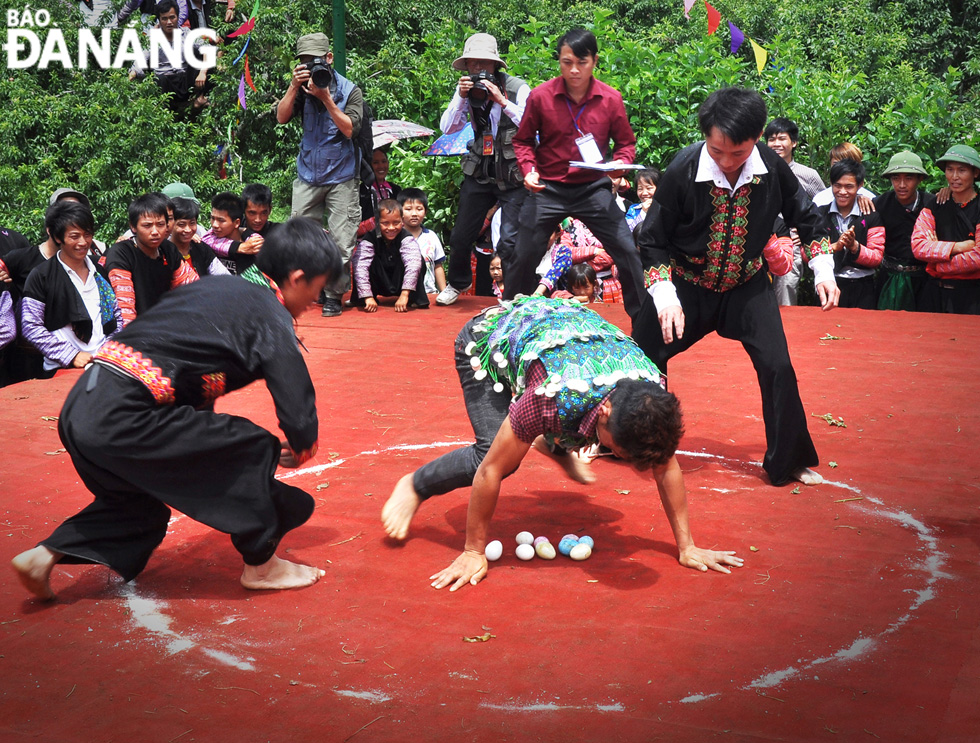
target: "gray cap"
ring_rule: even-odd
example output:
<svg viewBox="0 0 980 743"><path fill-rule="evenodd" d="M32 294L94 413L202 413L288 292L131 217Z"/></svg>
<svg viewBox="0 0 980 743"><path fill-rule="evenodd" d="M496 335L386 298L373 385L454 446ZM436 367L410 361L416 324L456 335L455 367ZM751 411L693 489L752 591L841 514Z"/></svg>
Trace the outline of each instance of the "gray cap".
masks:
<svg viewBox="0 0 980 743"><path fill-rule="evenodd" d="M882 174L883 177L888 177L899 174L913 174L927 176L928 174L924 168L921 158L911 151L902 151L892 156L889 161L887 168Z"/></svg>
<svg viewBox="0 0 980 743"><path fill-rule="evenodd" d="M329 38L323 33L318 33L305 34L297 40L297 47L296 56L309 55L316 57L325 57L330 51L330 45Z"/></svg>
<svg viewBox="0 0 980 743"><path fill-rule="evenodd" d="M484 33L477 33L472 35L465 41L463 54L452 63L453 68L460 71L466 71L466 59L493 61L505 69L506 65L499 55L497 41L494 36Z"/></svg>
<svg viewBox="0 0 980 743"><path fill-rule="evenodd" d="M49 206L65 198L72 197L76 199L87 207L92 208L88 198L82 193L74 189L68 188L61 188L53 192L49 199Z"/></svg>

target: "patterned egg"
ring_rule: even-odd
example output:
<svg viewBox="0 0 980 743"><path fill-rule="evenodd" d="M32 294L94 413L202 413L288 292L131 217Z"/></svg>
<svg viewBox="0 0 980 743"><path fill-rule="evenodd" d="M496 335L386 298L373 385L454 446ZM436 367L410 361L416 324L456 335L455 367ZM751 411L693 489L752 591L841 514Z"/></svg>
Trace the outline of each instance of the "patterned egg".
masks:
<svg viewBox="0 0 980 743"><path fill-rule="evenodd" d="M573 548L577 545L577 540L570 539L569 537L564 537L560 542L558 548L559 553L568 556Z"/></svg>
<svg viewBox="0 0 980 743"><path fill-rule="evenodd" d="M579 543L589 544L590 549L594 549L595 545L594 540L589 536L583 536L579 539Z"/></svg>
<svg viewBox="0 0 980 743"><path fill-rule="evenodd" d="M533 544L536 548L538 544L542 542L549 542L550 540L545 536L538 536L533 540Z"/></svg>
<svg viewBox="0 0 980 743"><path fill-rule="evenodd" d="M535 548L529 543L524 543L517 546L515 553L518 558L525 561L533 559L535 555Z"/></svg>
<svg viewBox="0 0 980 743"><path fill-rule="evenodd" d="M591 547L587 544L579 543L572 548L569 555L573 560L579 560L579 561L588 559L592 553Z"/></svg>
<svg viewBox="0 0 980 743"><path fill-rule="evenodd" d="M526 531L521 531L516 537L516 543L519 545L525 545L523 544L531 545L534 541L534 536L530 532Z"/></svg>
<svg viewBox="0 0 980 743"><path fill-rule="evenodd" d="M503 549L502 543L498 540L494 540L487 544L485 551L485 556L488 561L498 561L502 555Z"/></svg>

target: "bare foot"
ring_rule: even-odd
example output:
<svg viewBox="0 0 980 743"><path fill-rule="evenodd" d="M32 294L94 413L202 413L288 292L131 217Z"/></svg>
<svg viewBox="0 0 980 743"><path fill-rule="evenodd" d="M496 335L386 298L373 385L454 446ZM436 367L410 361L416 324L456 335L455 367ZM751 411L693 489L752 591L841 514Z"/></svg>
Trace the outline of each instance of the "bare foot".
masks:
<svg viewBox="0 0 980 743"><path fill-rule="evenodd" d="M596 479L589 463L594 457L589 458L589 455L579 456L575 453L569 452L562 456L556 455L548 446L543 436L539 436L532 442L532 447L562 467L568 477L574 481L584 484L592 484Z"/></svg>
<svg viewBox="0 0 980 743"><path fill-rule="evenodd" d="M414 489L413 480L414 473L409 473L399 480L382 510L382 520L384 528L388 536L397 539L404 539L407 535L413 517L421 503L421 499Z"/></svg>
<svg viewBox="0 0 980 743"><path fill-rule="evenodd" d="M271 559L262 565L254 566L245 565L241 579L241 583L246 589L255 590L280 590L306 587L312 585L325 575L325 571L315 567L289 562L274 555Z"/></svg>
<svg viewBox="0 0 980 743"><path fill-rule="evenodd" d="M39 598L46 601L54 599L55 595L50 587L49 580L53 568L63 555L54 552L43 546L39 546L15 556L11 563L21 582L29 591Z"/></svg>
<svg viewBox="0 0 980 743"><path fill-rule="evenodd" d="M817 485L823 483L823 479L821 475L813 470L808 468L802 468L792 473L791 478L796 480L806 485Z"/></svg>

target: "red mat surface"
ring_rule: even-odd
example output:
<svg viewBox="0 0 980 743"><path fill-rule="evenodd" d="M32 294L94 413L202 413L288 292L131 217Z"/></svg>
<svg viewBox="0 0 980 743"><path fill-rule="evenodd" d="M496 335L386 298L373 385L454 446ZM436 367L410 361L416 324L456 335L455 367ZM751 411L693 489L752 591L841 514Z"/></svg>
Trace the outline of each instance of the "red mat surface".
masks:
<svg viewBox="0 0 980 743"><path fill-rule="evenodd" d="M425 503L404 546L383 537L379 509L399 476L471 436L452 366L451 338L485 300L464 296L456 306L397 316L389 306L373 317L353 311L328 321L311 312L301 322L321 418L320 455L299 472L280 471L317 496L318 508L310 522L283 541L288 556L328 570L320 584L302 591L258 595L239 588L240 560L227 538L178 515L146 571L131 585L99 566L64 566L52 578L59 600L47 606L28 600L11 570L0 570L0 739L87 741L704 741L975 741L980 739L980 601L980 468L977 464L980 318L798 308L783 311L791 351L827 484L809 488L770 488L757 465L765 448L758 392L749 360L737 344L713 336L671 363L671 383L686 411L687 435L681 445L695 539L702 546L736 550L747 562L730 576L681 569L653 483L606 459L595 464L598 481L589 487L565 481L551 463L533 452L504 487L492 530L508 547L482 584L452 594L430 588L428 578L461 551L468 491L460 490ZM61 446L52 420L77 373L65 374L0 390L0 536L8 560L90 501ZM555 539L569 532L593 535L597 548L590 561L517 561L512 538L523 529ZM221 399L218 410L246 414L275 431L273 406L264 387L257 385ZM627 328L621 308L603 307L604 315ZM824 416L842 417L847 427L830 426ZM490 633L487 643L462 641Z"/></svg>

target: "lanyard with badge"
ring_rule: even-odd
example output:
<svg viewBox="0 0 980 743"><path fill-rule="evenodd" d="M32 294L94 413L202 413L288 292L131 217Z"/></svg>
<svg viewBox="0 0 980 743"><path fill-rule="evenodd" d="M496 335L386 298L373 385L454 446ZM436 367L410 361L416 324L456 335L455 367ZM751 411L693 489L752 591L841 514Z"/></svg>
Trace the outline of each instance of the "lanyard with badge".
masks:
<svg viewBox="0 0 980 743"><path fill-rule="evenodd" d="M580 136L575 139L582 161L591 164L603 163L603 159L592 133L585 134L578 125L578 121L588 103L588 100L580 106L577 113L573 113L571 105L566 97L565 99L566 105L573 120L573 125Z"/></svg>

